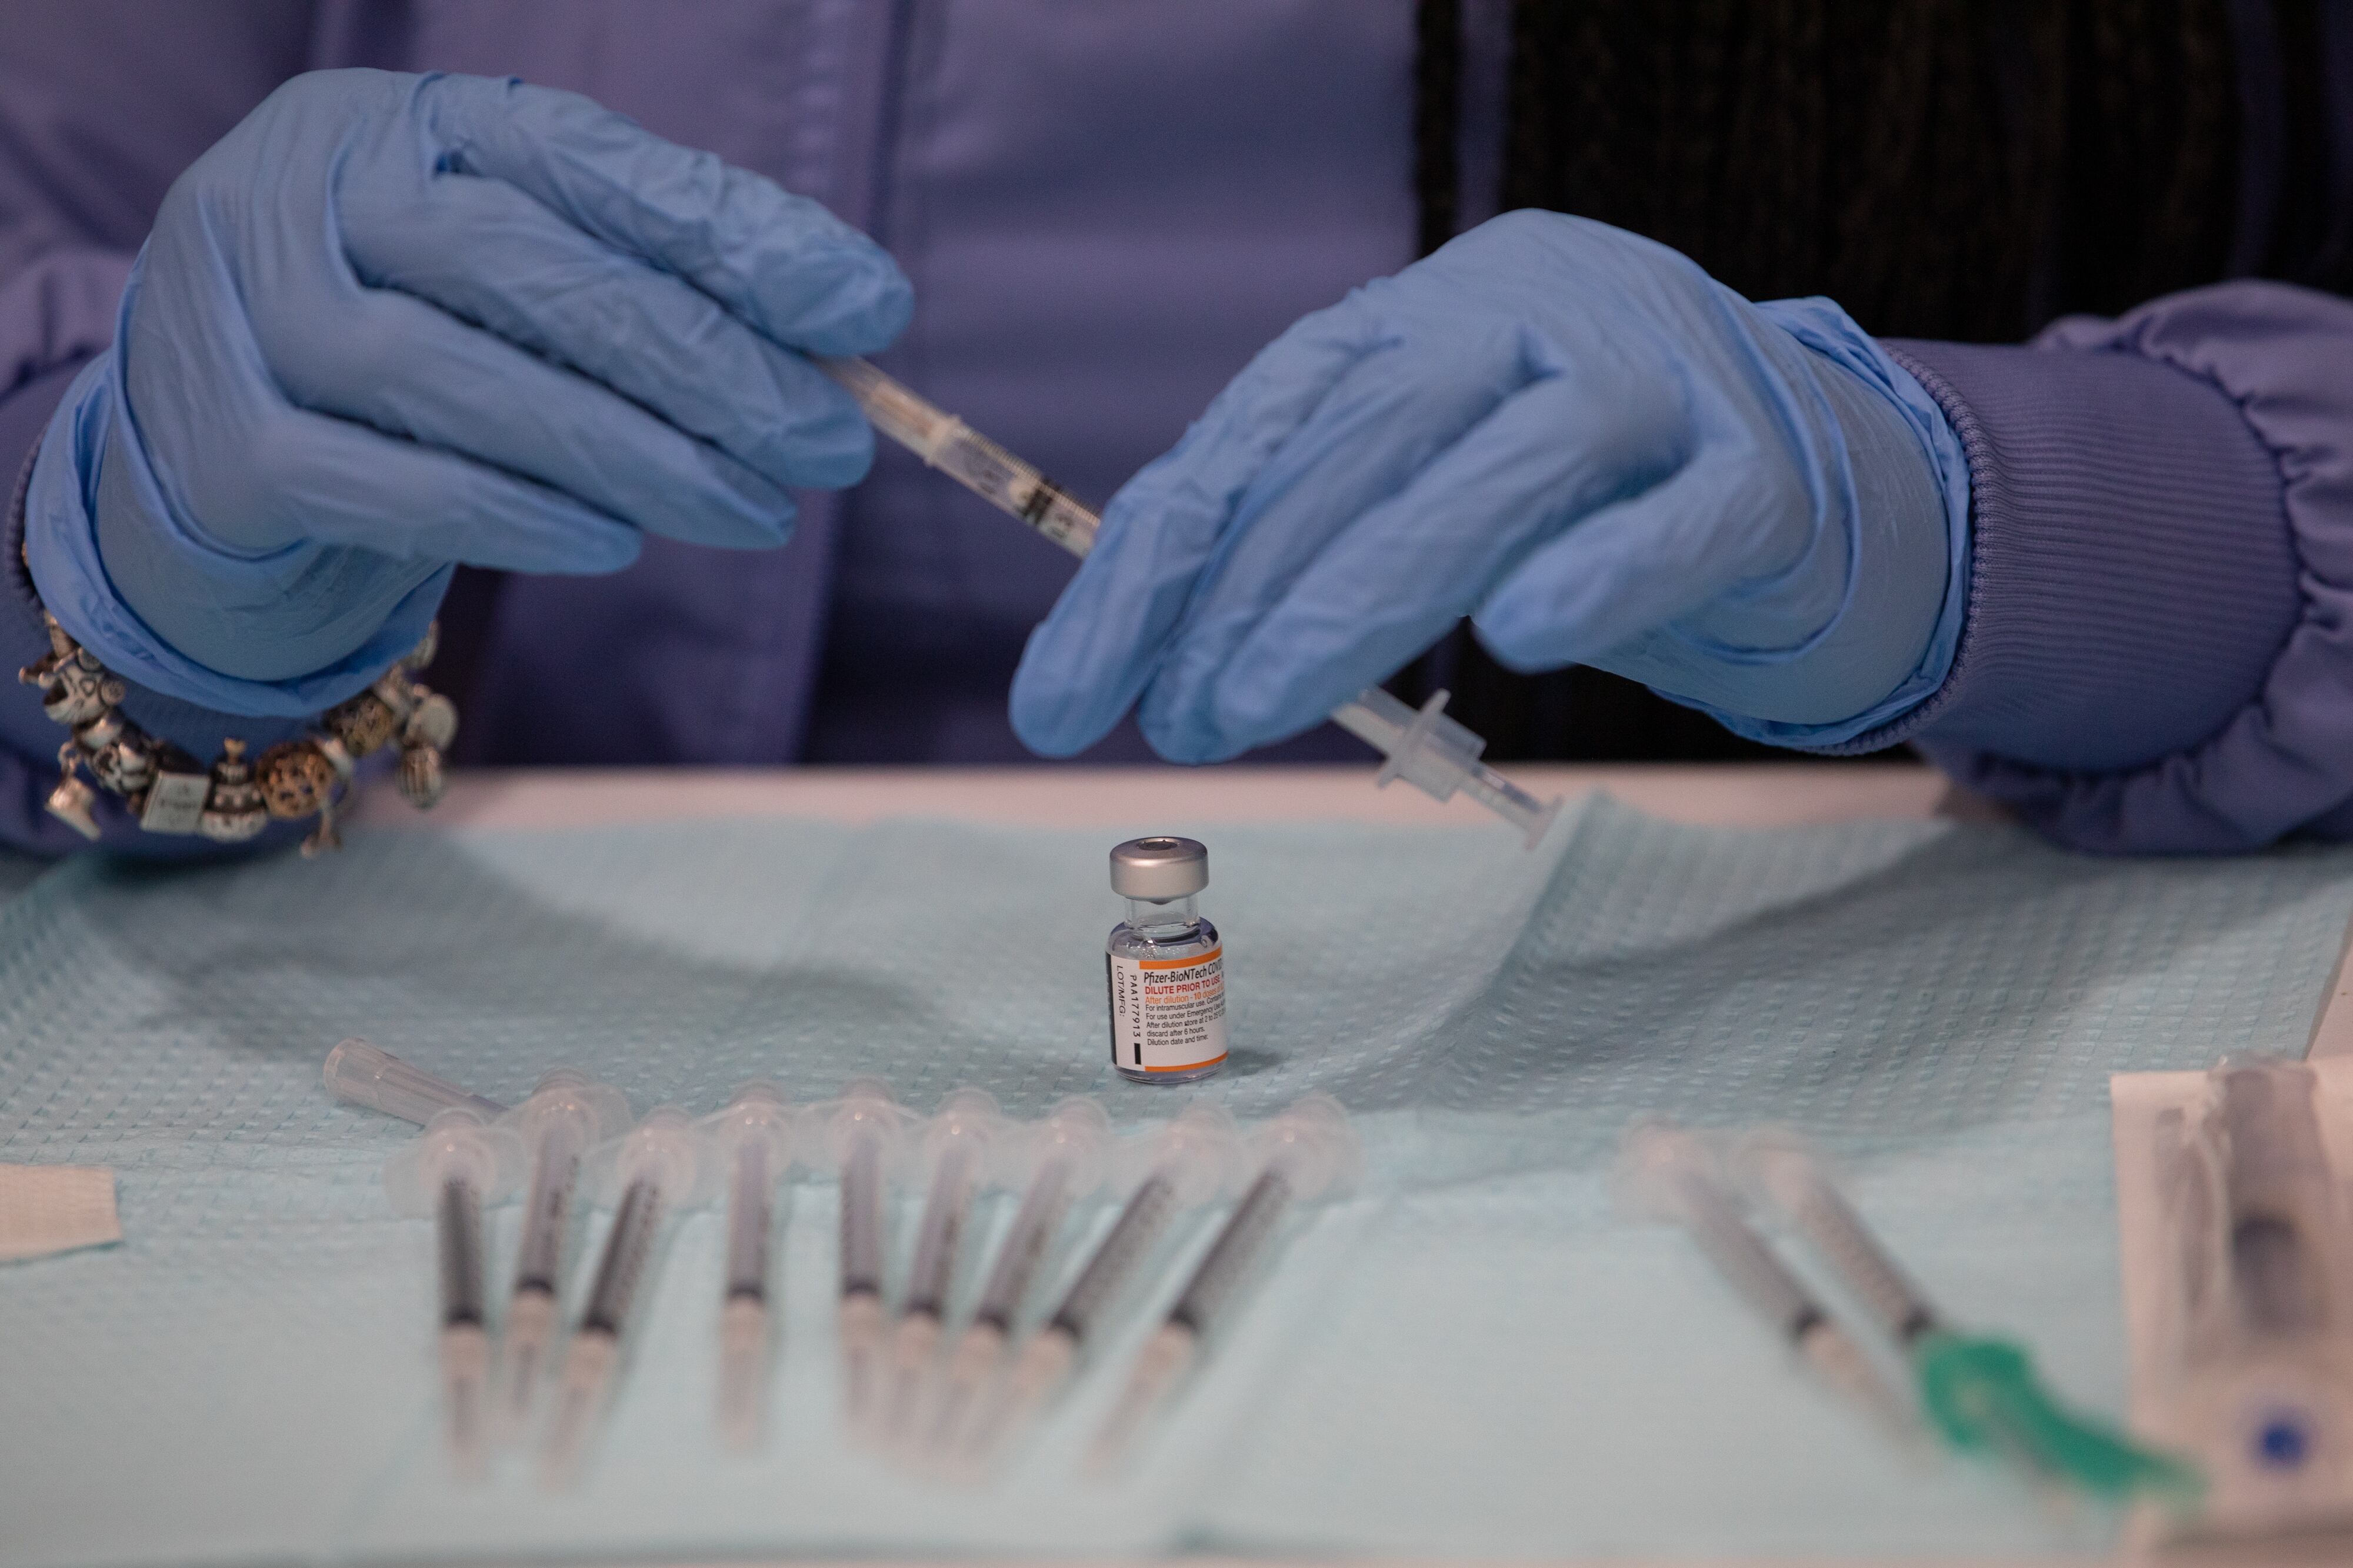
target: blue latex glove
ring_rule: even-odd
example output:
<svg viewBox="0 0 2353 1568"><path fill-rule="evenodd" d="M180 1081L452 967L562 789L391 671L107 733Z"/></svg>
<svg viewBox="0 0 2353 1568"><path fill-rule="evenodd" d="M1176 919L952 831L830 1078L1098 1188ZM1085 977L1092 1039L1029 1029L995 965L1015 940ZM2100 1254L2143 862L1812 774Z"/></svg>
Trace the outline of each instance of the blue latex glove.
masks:
<svg viewBox="0 0 2353 1568"><path fill-rule="evenodd" d="M1012 723L1034 750L1065 755L1094 742L1136 701L1145 735L1172 760L1213 762L1298 731L1409 662L1467 615L1499 659L1525 671L1588 662L1635 677L1759 737L1827 746L1883 723L1931 694L1949 666L1960 623L1967 509L1966 462L1955 435L1920 386L1827 300L1754 307L1665 247L1593 222L1535 212L1507 215L1295 325L1246 367L1170 453L1145 469L1113 500L1094 550L1028 647L1012 691Z"/></svg>
<svg viewBox="0 0 2353 1568"><path fill-rule="evenodd" d="M910 286L885 252L816 205L708 154L663 142L582 97L508 81L353 71L306 75L280 88L172 187L125 295L117 344L77 382L43 444L26 521L31 568L50 610L120 674L210 708L251 713L306 714L356 689L419 637L455 562L536 573L608 573L632 562L646 532L724 548L780 545L795 516L786 488L848 486L871 464L872 433L851 400L801 356L879 351L911 315Z"/></svg>

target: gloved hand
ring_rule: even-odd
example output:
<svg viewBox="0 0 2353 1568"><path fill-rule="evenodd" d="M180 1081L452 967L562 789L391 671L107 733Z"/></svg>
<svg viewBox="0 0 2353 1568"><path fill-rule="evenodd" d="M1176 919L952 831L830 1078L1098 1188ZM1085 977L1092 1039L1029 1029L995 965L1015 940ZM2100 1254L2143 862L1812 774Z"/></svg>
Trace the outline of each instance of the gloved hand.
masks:
<svg viewBox="0 0 2353 1568"><path fill-rule="evenodd" d="M710 155L663 142L582 97L508 81L345 70L287 83L193 165L170 190L126 294L118 343L76 383L37 458L27 530L34 577L51 610L120 674L206 705L249 712L305 713L358 686L418 639L454 562L535 573L608 573L634 560L646 532L725 548L781 544L795 515L786 487L853 484L870 466L873 435L852 401L801 356L879 351L906 324L912 291L886 253L818 205Z"/></svg>
<svg viewBox="0 0 2353 1568"><path fill-rule="evenodd" d="M1243 370L1171 452L1145 469L1113 499L1093 551L1029 644L1012 690L1014 728L1038 752L1066 755L1097 741L1137 699L1145 736L1174 761L1213 762L1298 731L1414 658L1466 615L1498 659L1525 671L1588 662L1635 677L1761 737L1829 745L1885 721L1935 690L1958 638L1966 461L1944 417L1917 384L1827 300L1753 307L1668 248L1590 221L1532 212L1505 216L1293 326Z"/></svg>

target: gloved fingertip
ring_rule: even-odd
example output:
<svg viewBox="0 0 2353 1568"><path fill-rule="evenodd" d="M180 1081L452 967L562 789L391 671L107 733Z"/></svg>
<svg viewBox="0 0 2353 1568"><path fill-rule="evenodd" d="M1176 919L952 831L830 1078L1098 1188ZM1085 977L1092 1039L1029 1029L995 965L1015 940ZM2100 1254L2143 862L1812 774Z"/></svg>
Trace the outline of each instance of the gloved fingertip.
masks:
<svg viewBox="0 0 2353 1568"><path fill-rule="evenodd" d="M872 468L876 447L875 430L843 394L844 409L828 412L818 423L797 429L784 458L788 472L771 476L785 484L799 488L832 490L848 489L862 481Z"/></svg>
<svg viewBox="0 0 2353 1568"><path fill-rule="evenodd" d="M914 303L913 287L890 255L870 243L871 256L852 258L820 306L801 315L793 341L812 353L833 356L881 353L901 336L912 321Z"/></svg>
<svg viewBox="0 0 2353 1568"><path fill-rule="evenodd" d="M1060 758L1078 754L1099 742L1117 723L1119 710L1103 711L1109 705L1092 681L1071 682L1051 651L1049 621L1033 629L1008 692L1008 719L1016 735L1028 749L1043 757Z"/></svg>
<svg viewBox="0 0 2353 1568"><path fill-rule="evenodd" d="M1059 759L1082 752L1102 737L1101 733L1073 721L1072 711L1065 705L1038 698L1018 674L1008 699L1008 721L1018 741L1032 752L1042 757Z"/></svg>
<svg viewBox="0 0 2353 1568"><path fill-rule="evenodd" d="M624 529L598 538L581 556L581 574L601 574L621 571L636 563L642 554L643 536L635 529Z"/></svg>
<svg viewBox="0 0 2353 1568"><path fill-rule="evenodd" d="M732 529L715 533L707 541L717 548L759 551L777 549L789 542L797 528L797 506L787 499L779 498L769 509L756 512L746 511L736 516Z"/></svg>
<svg viewBox="0 0 2353 1568"><path fill-rule="evenodd" d="M1538 674L1583 662L1605 651L1607 645L1593 646L1583 627L1565 623L1557 615L1546 615L1535 606L1506 599L1509 584L1472 618L1473 632L1481 645L1501 664L1518 675Z"/></svg>
<svg viewBox="0 0 2353 1568"><path fill-rule="evenodd" d="M1182 765L1203 765L1230 759L1248 747L1228 744L1223 737L1207 727L1139 711L1139 728L1155 753L1166 761Z"/></svg>
<svg viewBox="0 0 2353 1568"><path fill-rule="evenodd" d="M554 575L598 575L620 571L635 563L642 550L642 535L635 529L615 521L599 526L568 526L558 531L504 530L477 531L435 553L483 569Z"/></svg>

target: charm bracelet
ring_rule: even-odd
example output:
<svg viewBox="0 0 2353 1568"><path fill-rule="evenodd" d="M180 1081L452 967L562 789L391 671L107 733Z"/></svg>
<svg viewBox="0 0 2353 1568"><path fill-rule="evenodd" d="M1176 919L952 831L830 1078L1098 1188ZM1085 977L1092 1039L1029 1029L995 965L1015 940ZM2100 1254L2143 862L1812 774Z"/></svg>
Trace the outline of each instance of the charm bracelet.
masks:
<svg viewBox="0 0 2353 1568"><path fill-rule="evenodd" d="M90 840L100 837L93 789L78 775L85 769L100 787L121 798L144 830L234 843L250 839L273 820L319 819L301 847L305 857L341 846L333 814L360 759L396 742L400 748L399 789L414 807L429 809L445 789L444 753L455 736L459 715L454 704L413 679L433 658L438 628L364 691L325 711L310 735L276 744L248 760L243 741L227 737L209 770L173 743L147 734L120 710L129 688L43 611L53 651L18 673L22 682L40 688L44 712L72 731L58 752L61 777L47 800L47 810Z"/></svg>

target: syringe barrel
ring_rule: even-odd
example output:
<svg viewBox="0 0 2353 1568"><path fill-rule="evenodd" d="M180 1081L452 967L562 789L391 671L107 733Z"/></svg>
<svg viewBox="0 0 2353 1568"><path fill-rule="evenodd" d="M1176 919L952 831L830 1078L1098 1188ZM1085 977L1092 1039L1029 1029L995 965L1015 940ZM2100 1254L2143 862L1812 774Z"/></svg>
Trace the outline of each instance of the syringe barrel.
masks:
<svg viewBox="0 0 2353 1568"><path fill-rule="evenodd" d="M1778 1135L1752 1141L1743 1151L1745 1160L1774 1201L1854 1293L1900 1342L1907 1343L1936 1325L1934 1310L1838 1190L1810 1149Z"/></svg>
<svg viewBox="0 0 2353 1568"><path fill-rule="evenodd" d="M1153 1172L1132 1194L1058 1307L1048 1326L1066 1332L1074 1342L1084 1343L1094 1321L1112 1302L1176 1214L1179 1194L1176 1176L1165 1169Z"/></svg>
<svg viewBox="0 0 2353 1568"><path fill-rule="evenodd" d="M443 1183L438 1206L438 1227L441 1322L445 1329L461 1326L482 1327L486 1322L481 1192L464 1176L453 1176Z"/></svg>
<svg viewBox="0 0 2353 1568"><path fill-rule="evenodd" d="M1271 1163L1249 1189L1200 1261L1166 1316L1170 1324L1205 1335L1242 1283L1296 1194L1287 1169L1282 1163Z"/></svg>
<svg viewBox="0 0 2353 1568"><path fill-rule="evenodd" d="M967 1143L956 1143L942 1151L919 1224L914 1253L907 1280L905 1311L937 1316L942 1312L961 1233L969 1208L977 1149Z"/></svg>
<svg viewBox="0 0 2353 1568"><path fill-rule="evenodd" d="M725 1292L727 1300L765 1300L767 1288L768 1247L773 1177L770 1172L767 1143L749 1138L736 1145L728 1205Z"/></svg>
<svg viewBox="0 0 2353 1568"><path fill-rule="evenodd" d="M1025 522L1053 542L1082 558L1090 552L1100 523L1099 517L1025 461L862 360L818 358L818 367L849 392L879 431L984 500Z"/></svg>
<svg viewBox="0 0 2353 1568"><path fill-rule="evenodd" d="M618 1338L626 1328L632 1301L655 1243L665 1206L663 1194L652 1179L641 1177L631 1181L623 1192L581 1319L581 1330Z"/></svg>
<svg viewBox="0 0 2353 1568"><path fill-rule="evenodd" d="M861 1293L879 1295L882 1285L883 1248L881 1205L881 1141L878 1134L858 1138L843 1164L840 1186L840 1294L845 1297Z"/></svg>
<svg viewBox="0 0 2353 1568"><path fill-rule="evenodd" d="M1760 1237L1735 1211L1726 1194L1696 1173L1676 1174L1685 1226L1732 1287L1793 1342L1822 1317L1820 1310Z"/></svg>
<svg viewBox="0 0 2353 1568"><path fill-rule="evenodd" d="M865 360L852 357L831 358L819 356L814 360L820 370L850 394L880 433L929 461L940 438L951 424L960 423Z"/></svg>
<svg viewBox="0 0 2353 1568"><path fill-rule="evenodd" d="M1017 1313L1070 1205L1072 1161L1050 1157L1040 1163L1007 1232L998 1255L975 1310L973 1321L1008 1334Z"/></svg>
<svg viewBox="0 0 2353 1568"><path fill-rule="evenodd" d="M1684 1227L1737 1294L1794 1343L1823 1320L1820 1306L1750 1223L1726 1181L1716 1149L1701 1134L1661 1120L1648 1119L1630 1129L1623 1143L1618 1172L1620 1196L1628 1207L1650 1218L1668 1221Z"/></svg>
<svg viewBox="0 0 2353 1568"><path fill-rule="evenodd" d="M564 1241L578 1177L581 1154L586 1142L586 1130L567 1122L555 1122L544 1129L533 1160L533 1169L516 1266L515 1289L557 1292L560 1283Z"/></svg>
<svg viewBox="0 0 2353 1568"><path fill-rule="evenodd" d="M488 1121L501 1115L507 1108L417 1068L364 1039L353 1037L341 1042L329 1053L322 1069L322 1081L338 1098L422 1126L443 1109L462 1108L477 1110Z"/></svg>

